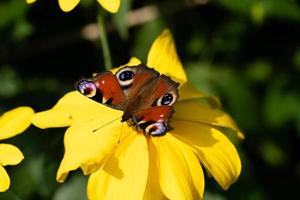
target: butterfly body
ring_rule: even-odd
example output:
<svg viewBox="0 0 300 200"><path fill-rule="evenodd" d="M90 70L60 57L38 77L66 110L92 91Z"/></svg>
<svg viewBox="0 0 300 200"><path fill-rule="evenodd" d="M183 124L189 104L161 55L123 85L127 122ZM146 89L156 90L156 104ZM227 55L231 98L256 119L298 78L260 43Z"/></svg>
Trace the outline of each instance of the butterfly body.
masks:
<svg viewBox="0 0 300 200"><path fill-rule="evenodd" d="M139 132L149 135L155 136L164 135L169 129L170 131L169 121L174 110L172 105L178 100L178 89L179 84L171 80L171 78L164 75L160 75L157 71L142 64L141 65L129 67L124 67L114 74L111 72L106 72L98 74L92 78L82 80L78 83L77 88L84 95L100 103L123 111L122 122L126 121L128 125L134 127Z"/></svg>

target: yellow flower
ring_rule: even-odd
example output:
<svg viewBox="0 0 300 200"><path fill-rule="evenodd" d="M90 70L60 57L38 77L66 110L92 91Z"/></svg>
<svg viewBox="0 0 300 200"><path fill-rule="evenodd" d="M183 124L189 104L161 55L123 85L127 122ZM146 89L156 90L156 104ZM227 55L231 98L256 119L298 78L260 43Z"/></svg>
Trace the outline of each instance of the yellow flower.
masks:
<svg viewBox="0 0 300 200"><path fill-rule="evenodd" d="M156 40L152 46L148 55L147 66L154 68L159 72L167 75L181 84L179 91L180 98L175 107L175 112L170 123L174 129L163 136L155 137L139 134L125 123L120 122L122 111L112 109L89 99L75 91L68 93L58 101L52 109L36 114L33 119L33 124L41 128L70 126L67 130L64 137L65 153L57 173L57 182L64 182L69 172L80 167L85 175L90 174L87 191L89 199L202 199L204 190L204 183L203 166L213 176L223 189L227 189L231 184L237 180L241 170L241 164L239 156L234 146L221 131L224 127L234 130L239 137L243 136L232 119L227 114L220 110L217 99L213 97L208 97L199 92L188 83L181 63L177 55L173 39L169 31L165 30ZM141 62L136 58L132 58L127 65L136 65ZM214 106L206 102L214 102Z"/></svg>
<svg viewBox="0 0 300 200"><path fill-rule="evenodd" d="M18 107L3 114L0 118L0 140L10 138L14 136L23 132L31 123L31 118L34 112L31 108L27 107ZM10 165L15 165L21 162L24 158L22 152L16 147L12 145L8 144L3 144L3 142L0 146L0 192L6 191L10 185L10 180L8 175L6 171L3 166Z"/></svg>
<svg viewBox="0 0 300 200"><path fill-rule="evenodd" d="M116 13L119 9L120 5L120 0L97 0L98 2L103 8L112 13ZM72 10L79 4L80 0L58 0L59 5L61 9L65 12L68 12ZM35 2L37 0L26 0L27 3L30 4Z"/></svg>

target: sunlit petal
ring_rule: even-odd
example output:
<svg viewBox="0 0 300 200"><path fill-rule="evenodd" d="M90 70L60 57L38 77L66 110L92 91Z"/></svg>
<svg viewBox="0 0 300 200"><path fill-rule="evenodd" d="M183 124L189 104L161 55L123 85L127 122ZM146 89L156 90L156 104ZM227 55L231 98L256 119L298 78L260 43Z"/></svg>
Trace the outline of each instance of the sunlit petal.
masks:
<svg viewBox="0 0 300 200"><path fill-rule="evenodd" d="M160 199L158 200L168 199L163 193L161 189L159 181L158 168L157 151L151 140L152 139L147 139L148 143L149 159L149 164L148 177L147 184L143 199L145 200Z"/></svg>
<svg viewBox="0 0 300 200"><path fill-rule="evenodd" d="M0 144L0 165L4 166L7 165L15 165L19 163L23 160L24 157L21 151L16 147L12 145L8 144Z"/></svg>
<svg viewBox="0 0 300 200"><path fill-rule="evenodd" d="M182 84L184 84L187 80L186 74L180 61L177 54L174 41L172 36L169 30L167 29L168 30L164 30L162 34L154 41L148 54L147 65L148 66L154 68L159 72L162 74L165 74L169 76L174 80Z"/></svg>
<svg viewBox="0 0 300 200"><path fill-rule="evenodd" d="M59 5L61 9L65 12L68 12L72 10L79 4L80 0L58 0Z"/></svg>
<svg viewBox="0 0 300 200"><path fill-rule="evenodd" d="M112 13L116 13L119 9L120 5L120 0L97 0L102 7L108 11Z"/></svg>
<svg viewBox="0 0 300 200"><path fill-rule="evenodd" d="M219 108L221 107L221 103L219 99L215 96L209 96L201 92L194 87L191 83L187 82L184 85L179 88L179 101L182 101L194 99L200 99L205 102L208 103L215 108Z"/></svg>
<svg viewBox="0 0 300 200"><path fill-rule="evenodd" d="M136 66L140 64L141 62L138 58L134 57L133 57L128 61L129 62L125 64L118 67L114 68L110 71L112 71L112 73L116 73L119 69L124 67L126 66L130 66L128 67L132 66Z"/></svg>
<svg viewBox="0 0 300 200"><path fill-rule="evenodd" d="M8 111L1 116L0 117L0 140L12 137L23 132L24 130L28 128L31 123L31 119L34 112L30 107L19 107L12 110Z"/></svg>
<svg viewBox="0 0 300 200"><path fill-rule="evenodd" d="M175 107L176 112L174 114L174 118L189 121L199 122L205 124L222 127L229 128L236 132L238 136L238 137L243 138L243 134L242 134L234 121L229 115L217 108L215 108L207 104L202 103L200 102L196 99L193 100L183 101L178 102Z"/></svg>
<svg viewBox="0 0 300 200"><path fill-rule="evenodd" d="M121 111L115 110L94 101L88 98L76 91L68 93L60 99L56 105L53 108L46 111L40 112L34 115L32 122L34 125L40 128L46 128L59 127L70 126L73 122L84 121L88 119L99 118L105 118L114 119L120 117L122 113Z"/></svg>
<svg viewBox="0 0 300 200"><path fill-rule="evenodd" d="M126 139L121 142L115 152L108 160L103 169L98 170L97 172L92 174L89 179L88 188L88 196L90 200L106 199L113 200L123 199L138 200L142 199L146 186L149 162L147 145L146 138L142 135L131 134Z"/></svg>
<svg viewBox="0 0 300 200"><path fill-rule="evenodd" d="M197 90L193 85L188 82L185 83L185 84L180 87L179 92L179 101L190 99L197 98L205 97L206 95L203 93Z"/></svg>
<svg viewBox="0 0 300 200"><path fill-rule="evenodd" d="M29 4L33 3L37 0L26 0L26 3Z"/></svg>
<svg viewBox="0 0 300 200"><path fill-rule="evenodd" d="M65 148L65 152L64 156L57 173L57 182L63 182L66 178L69 172L78 168L81 167L85 174L89 174L99 169L103 163L102 162L106 155L108 155L117 144L122 134L127 134L128 130L127 125L124 125L123 132L121 132L122 126L119 118L114 119L112 120L108 118L94 118L81 123L77 123L68 128L65 134L64 141Z"/></svg>
<svg viewBox="0 0 300 200"><path fill-rule="evenodd" d="M4 192L5 191L9 188L10 184L10 179L5 169L0 165L0 192Z"/></svg>
<svg viewBox="0 0 300 200"><path fill-rule="evenodd" d="M230 185L236 181L240 174L241 170L241 162L238 154L235 148L231 142L218 130L214 128L198 123L179 121L181 120L173 120L172 126L175 128L170 133L190 145L194 146L197 150L199 158L204 166L217 181L221 186L223 188L227 190Z"/></svg>
<svg viewBox="0 0 300 200"><path fill-rule="evenodd" d="M203 194L204 188L204 179L202 170L198 159L193 151L193 149L188 146L180 141L169 134L168 134L163 137L159 138L153 138L153 142L157 150L158 169L160 185L163 192L168 199L201 199Z"/></svg>

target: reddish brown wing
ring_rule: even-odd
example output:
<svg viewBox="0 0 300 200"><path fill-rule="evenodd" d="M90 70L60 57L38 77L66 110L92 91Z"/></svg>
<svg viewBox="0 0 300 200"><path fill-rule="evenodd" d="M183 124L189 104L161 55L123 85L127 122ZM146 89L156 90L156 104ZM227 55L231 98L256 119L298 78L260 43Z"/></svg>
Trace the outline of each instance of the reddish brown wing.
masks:
<svg viewBox="0 0 300 200"><path fill-rule="evenodd" d="M106 72L98 74L97 75L90 79L84 79L80 81L77 85L77 89L83 94L88 97L100 103L105 104L112 107L116 109L122 109L125 103L125 96L124 96L122 88L120 86L118 81L113 73L109 71L110 72Z"/></svg>
<svg viewBox="0 0 300 200"><path fill-rule="evenodd" d="M145 109L137 113L136 114L135 116L139 123L140 124L148 122L167 122L171 116L173 112L173 108L170 106L155 106L157 107L153 107L146 109Z"/></svg>
<svg viewBox="0 0 300 200"><path fill-rule="evenodd" d="M126 67L122 68L118 71L117 71L115 75L120 85L127 100L127 107L131 107L129 106L137 103L134 102L138 101L137 97L140 95L142 90L148 87L149 82L150 83L158 77L159 77L159 73L153 69L149 68L143 64L141 64L137 66ZM126 74L130 74L128 73L132 73L132 79L127 78L122 75Z"/></svg>
<svg viewBox="0 0 300 200"><path fill-rule="evenodd" d="M101 93L102 97L102 102L100 102L111 106L118 109L122 109L126 101L125 96L121 87L120 86L118 81L115 76L112 72L111 73L110 71L99 74L93 78L93 81L97 89L97 91Z"/></svg>
<svg viewBox="0 0 300 200"><path fill-rule="evenodd" d="M139 95L140 97L140 101L142 101L141 110L156 106L160 106L164 105L171 106L177 101L178 97L178 90L179 84L175 82L169 77L165 75L162 75L157 78L152 80L146 87L141 90L140 91ZM170 101L166 101L167 99L172 100Z"/></svg>
<svg viewBox="0 0 300 200"><path fill-rule="evenodd" d="M170 128L169 123L171 116L174 111L173 106L176 102L178 98L178 89L179 84L173 81L169 77L162 75L154 80L149 84L145 90L140 92L142 104L140 110L134 113L133 117L138 122L138 126L146 133L150 135L157 136L165 134Z"/></svg>
<svg viewBox="0 0 300 200"><path fill-rule="evenodd" d="M127 66L122 68L114 74L110 71L98 74L90 79L82 80L77 84L77 88L81 93L90 98L100 103L102 103L112 107L113 108L123 110L126 114L129 109L132 114L133 109L139 107L139 102L136 98L143 87L149 82L159 76L159 73L154 70L147 67L143 64L137 66L127 67Z"/></svg>

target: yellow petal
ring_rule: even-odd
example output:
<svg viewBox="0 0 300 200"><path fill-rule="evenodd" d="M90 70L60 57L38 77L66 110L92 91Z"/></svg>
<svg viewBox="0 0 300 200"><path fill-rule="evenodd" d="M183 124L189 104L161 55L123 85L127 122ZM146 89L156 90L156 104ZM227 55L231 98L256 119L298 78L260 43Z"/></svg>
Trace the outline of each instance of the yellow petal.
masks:
<svg viewBox="0 0 300 200"><path fill-rule="evenodd" d="M175 128L169 133L191 145L193 145L197 150L199 158L204 166L217 181L223 189L228 189L229 186L236 181L240 174L241 170L241 162L238 154L235 148L231 142L218 130L214 128L198 123L189 122L177 120L173 120L172 126Z"/></svg>
<svg viewBox="0 0 300 200"><path fill-rule="evenodd" d="M19 163L23 160L24 157L21 151L16 147L12 145L8 144L0 144L0 165L4 166L7 165L15 165Z"/></svg>
<svg viewBox="0 0 300 200"><path fill-rule="evenodd" d="M116 117L112 115L102 115L98 113L94 118L86 121L81 122L77 122L67 129L64 139L65 151L64 156L57 173L57 182L63 182L66 178L69 172L78 168L81 167L85 174L91 173L99 169L103 163L101 162L104 160L105 156L109 154L115 146L117 146L119 138L123 135L127 134L129 128L126 129L127 125L122 125L120 121L120 116Z"/></svg>
<svg viewBox="0 0 300 200"><path fill-rule="evenodd" d="M194 100L182 101L178 102L175 106L175 110L174 117L175 119L179 119L189 121L199 122L205 124L222 127L229 128L236 132L238 136L238 137L243 138L243 134L242 134L234 121L230 116L219 109L218 108L214 108L206 104L200 102L195 99Z"/></svg>
<svg viewBox="0 0 300 200"><path fill-rule="evenodd" d="M171 34L169 30L167 29L168 30L164 30L162 34L154 41L148 54L147 65L148 66L155 69L162 74L165 74L169 76L175 81L179 82L182 86L187 80L186 74L180 61L177 54L174 41Z"/></svg>
<svg viewBox="0 0 300 200"><path fill-rule="evenodd" d="M75 121L86 121L94 118L98 115L103 118L108 115L116 118L123 114L121 111L115 110L94 101L88 98L76 91L68 93L60 99L56 105L53 108L46 111L40 112L34 115L33 118L32 123L36 126L40 128L44 128L59 127L69 126Z"/></svg>
<svg viewBox="0 0 300 200"><path fill-rule="evenodd" d="M34 112L30 107L18 107L3 114L0 118L0 140L3 139L9 138L21 133L31 124L31 119Z"/></svg>
<svg viewBox="0 0 300 200"><path fill-rule="evenodd" d="M50 110L49 110L37 113L33 116L32 123L34 125L42 129L48 128L59 127L63 127L70 126L74 120L73 119L70 113L66 113L64 110L52 109Z"/></svg>
<svg viewBox="0 0 300 200"><path fill-rule="evenodd" d="M98 2L103 8L112 13L116 13L119 9L120 5L120 0L97 0Z"/></svg>
<svg viewBox="0 0 300 200"><path fill-rule="evenodd" d="M149 164L147 144L145 136L138 134L132 134L127 138L121 142L119 147L117 148L115 152L108 160L103 169L101 169L91 175L89 179L88 186L88 196L90 200L95 200L104 199L115 200L123 199L138 200L142 199L145 190L148 174L148 168Z"/></svg>
<svg viewBox="0 0 300 200"><path fill-rule="evenodd" d="M166 200L168 199L163 193L161 189L159 181L157 157L157 152L154 145L153 146L153 142L149 139L148 142L149 160L149 164L148 177L147 184L143 199L146 200L158 199L161 200L165 199Z"/></svg>
<svg viewBox="0 0 300 200"><path fill-rule="evenodd" d="M181 101L189 99L205 97L207 96L203 93L197 90L193 85L188 82L186 83L180 87L179 92L179 101Z"/></svg>
<svg viewBox="0 0 300 200"><path fill-rule="evenodd" d="M221 108L221 104L220 100L216 97L214 96L210 96L206 95L198 90L189 82L188 82L179 88L179 101L191 100L192 99L197 99L210 104L212 107L217 108Z"/></svg>
<svg viewBox="0 0 300 200"><path fill-rule="evenodd" d="M31 4L35 2L37 0L26 0L27 5L28 4Z"/></svg>
<svg viewBox="0 0 300 200"><path fill-rule="evenodd" d="M5 169L0 165L0 192L4 192L5 191L9 188L10 184L10 179Z"/></svg>
<svg viewBox="0 0 300 200"><path fill-rule="evenodd" d="M61 9L65 12L68 12L72 10L79 4L80 0L58 0L59 5Z"/></svg>
<svg viewBox="0 0 300 200"><path fill-rule="evenodd" d="M173 135L168 134L162 137L153 138L153 142L155 146L157 151L158 169L160 185L163 192L168 199L202 199L204 188L204 179L202 170L199 161L192 148L172 136Z"/></svg>
<svg viewBox="0 0 300 200"><path fill-rule="evenodd" d="M126 66L130 66L128 67L132 66L136 66L140 64L141 62L138 58L134 57L132 57L129 61L129 62L125 64L118 67L112 69L111 72L115 74L119 69L124 67Z"/></svg>

